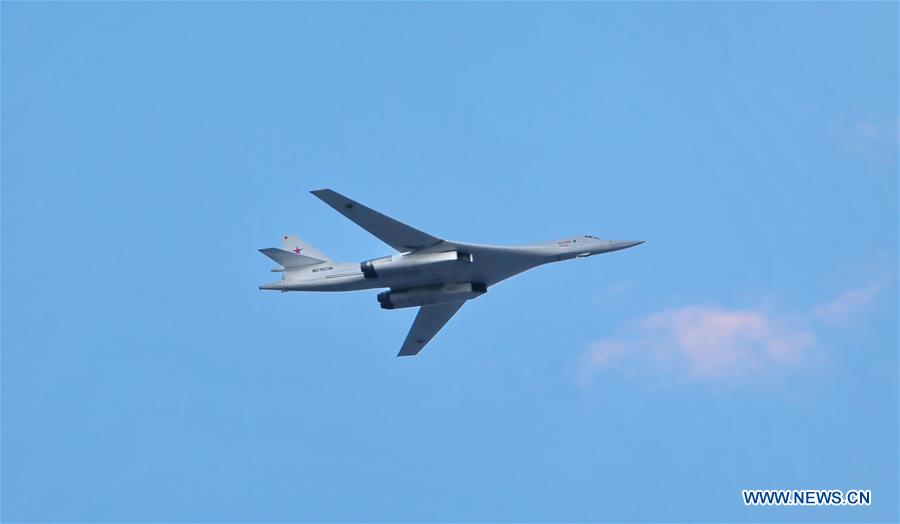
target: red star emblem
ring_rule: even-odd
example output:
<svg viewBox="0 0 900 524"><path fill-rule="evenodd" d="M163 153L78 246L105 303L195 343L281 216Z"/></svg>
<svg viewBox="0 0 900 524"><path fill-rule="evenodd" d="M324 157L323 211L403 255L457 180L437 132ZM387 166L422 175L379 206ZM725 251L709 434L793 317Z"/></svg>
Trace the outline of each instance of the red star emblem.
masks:
<svg viewBox="0 0 900 524"><path fill-rule="evenodd" d="M302 249L298 246L294 248L293 252L297 254L300 254L301 250Z"/></svg>

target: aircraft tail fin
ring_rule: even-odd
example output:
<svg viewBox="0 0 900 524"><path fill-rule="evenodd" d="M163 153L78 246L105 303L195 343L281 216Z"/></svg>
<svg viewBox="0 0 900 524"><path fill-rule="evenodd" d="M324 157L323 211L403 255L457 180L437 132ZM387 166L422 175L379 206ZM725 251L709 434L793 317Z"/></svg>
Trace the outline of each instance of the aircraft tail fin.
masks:
<svg viewBox="0 0 900 524"><path fill-rule="evenodd" d="M330 260L330 257L329 257L308 243L299 238L298 236L294 235L284 234L282 240L282 250L290 252L294 254L301 255L324 261Z"/></svg>
<svg viewBox="0 0 900 524"><path fill-rule="evenodd" d="M258 250L262 253L286 269L323 263L331 259L327 256L295 235L283 235L281 249L272 247Z"/></svg>

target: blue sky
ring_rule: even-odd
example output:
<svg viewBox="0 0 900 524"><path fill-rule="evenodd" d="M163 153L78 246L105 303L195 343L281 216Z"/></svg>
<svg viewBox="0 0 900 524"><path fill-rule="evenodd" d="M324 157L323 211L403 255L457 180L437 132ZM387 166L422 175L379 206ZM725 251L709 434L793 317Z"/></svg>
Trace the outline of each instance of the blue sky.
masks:
<svg viewBox="0 0 900 524"><path fill-rule="evenodd" d="M898 5L894 3L527 3L218 4L2 2L2 517L4 521L896 521L898 517ZM257 291L272 263L255 251L293 232L337 259L359 261L391 250L307 193L330 187L436 236L483 243L523 243L579 234L647 240L640 248L535 270L498 286L465 307L419 358L394 358L415 312L379 310L373 293L283 294ZM746 488L872 489L873 505L865 508L746 508L739 495Z"/></svg>

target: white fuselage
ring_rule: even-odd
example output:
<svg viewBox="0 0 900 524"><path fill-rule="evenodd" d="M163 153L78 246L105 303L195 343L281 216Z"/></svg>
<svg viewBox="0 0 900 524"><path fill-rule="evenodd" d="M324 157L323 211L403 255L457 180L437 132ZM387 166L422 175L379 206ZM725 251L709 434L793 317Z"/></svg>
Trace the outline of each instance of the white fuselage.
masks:
<svg viewBox="0 0 900 524"><path fill-rule="evenodd" d="M544 264L628 248L643 243L639 241L611 241L589 236L568 237L559 240L524 246L497 246L448 241L424 232L385 215L328 188L311 191L317 197L335 210L396 250L399 254L364 261L360 263L342 263L334 261L295 235L283 235L281 249L273 247L260 249L261 253L279 264L283 280L259 287L268 290L291 291L350 291L377 288L390 288L376 295L382 309L420 308L397 356L415 356L455 314L465 303L486 293L490 286L524 271Z"/></svg>
<svg viewBox="0 0 900 524"><path fill-rule="evenodd" d="M524 246L495 246L446 241L432 247L412 253L404 253L356 263L329 262L285 270L283 281L264 286L264 288L285 291L348 291L381 288L400 290L467 283L488 287L514 275L543 264L622 249L634 244L583 236Z"/></svg>

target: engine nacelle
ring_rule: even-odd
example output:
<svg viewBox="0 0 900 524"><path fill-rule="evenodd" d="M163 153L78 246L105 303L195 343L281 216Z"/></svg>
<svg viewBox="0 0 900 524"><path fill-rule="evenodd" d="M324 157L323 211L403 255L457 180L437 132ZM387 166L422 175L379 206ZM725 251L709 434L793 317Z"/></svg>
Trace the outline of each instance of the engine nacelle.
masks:
<svg viewBox="0 0 900 524"><path fill-rule="evenodd" d="M382 276L410 275L418 273L426 267L430 268L441 265L461 263L471 263L473 259L472 254L453 250L444 252L413 254L390 256L360 262L360 268L365 278L376 278Z"/></svg>
<svg viewBox="0 0 900 524"><path fill-rule="evenodd" d="M485 284L467 282L461 283L412 288L403 290L382 292L376 296L382 308L391 309L413 307L440 303L462 301L478 297L487 291Z"/></svg>

